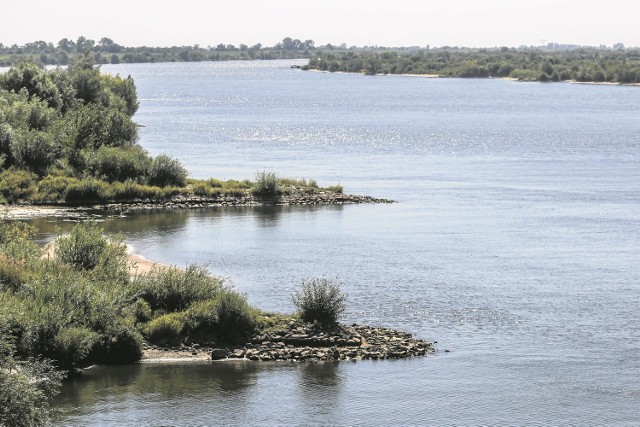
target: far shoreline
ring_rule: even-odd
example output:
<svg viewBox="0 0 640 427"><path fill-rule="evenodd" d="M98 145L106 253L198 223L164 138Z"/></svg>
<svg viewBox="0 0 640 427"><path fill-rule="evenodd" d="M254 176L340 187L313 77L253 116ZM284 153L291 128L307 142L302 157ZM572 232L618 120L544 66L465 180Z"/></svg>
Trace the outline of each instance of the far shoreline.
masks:
<svg viewBox="0 0 640 427"><path fill-rule="evenodd" d="M352 72L338 71L332 72L327 70L311 69L303 69L303 71L320 73L333 74L360 75L370 77L407 77L433 79L451 79L474 80L501 80L517 82L532 83L561 83L610 86L621 86L640 87L640 83L629 83L607 82L585 81L569 80L549 81L545 82L538 80L519 79L512 77L471 77L445 76L437 74L427 74L405 73L400 74L386 73L369 74L362 72Z"/></svg>

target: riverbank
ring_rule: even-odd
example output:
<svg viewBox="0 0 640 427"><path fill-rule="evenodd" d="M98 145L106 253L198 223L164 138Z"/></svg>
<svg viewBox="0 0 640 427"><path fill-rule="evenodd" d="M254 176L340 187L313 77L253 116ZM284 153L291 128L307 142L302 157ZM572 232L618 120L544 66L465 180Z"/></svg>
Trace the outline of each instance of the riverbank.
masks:
<svg viewBox="0 0 640 427"><path fill-rule="evenodd" d="M228 195L215 197L195 196L177 196L167 201L159 201L136 199L124 202L88 205L82 206L65 204L45 205L26 204L0 205L0 218L15 220L25 220L43 217L78 219L87 219L93 217L99 217L105 214L124 214L137 211L192 209L215 207L278 206L307 205L335 205L358 204L382 204L397 203L394 200L357 195L344 194L326 191L321 191L316 193L298 193L286 194L276 198L267 199L248 194L241 196L234 196Z"/></svg>

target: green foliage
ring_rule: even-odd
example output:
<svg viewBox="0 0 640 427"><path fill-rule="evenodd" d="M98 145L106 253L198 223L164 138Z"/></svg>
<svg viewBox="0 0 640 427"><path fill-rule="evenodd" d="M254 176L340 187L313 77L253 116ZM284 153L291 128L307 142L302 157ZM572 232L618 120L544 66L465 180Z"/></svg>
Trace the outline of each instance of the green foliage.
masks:
<svg viewBox="0 0 640 427"><path fill-rule="evenodd" d="M34 174L28 171L11 168L0 172L0 194L4 197L7 202L14 203L23 200L27 200L35 193L37 176Z"/></svg>
<svg viewBox="0 0 640 427"><path fill-rule="evenodd" d="M134 363L140 360L142 353L143 338L130 322L126 320L121 322L115 322L111 324L101 333L87 358L88 362L111 365L115 365Z"/></svg>
<svg viewBox="0 0 640 427"><path fill-rule="evenodd" d="M165 346L172 346L180 344L183 339L183 331L185 328L185 317L183 313L168 313L157 318L144 325L143 332L146 338L151 342Z"/></svg>
<svg viewBox="0 0 640 427"><path fill-rule="evenodd" d="M93 178L87 178L82 180L70 182L66 190L64 201L71 204L87 204L101 202L105 202L110 199L109 186L103 181Z"/></svg>
<svg viewBox="0 0 640 427"><path fill-rule="evenodd" d="M122 148L107 146L102 146L94 151L85 151L85 162L90 175L111 183L115 181L125 182L126 181L139 181L144 180L151 165L151 159L146 151L142 148L137 146Z"/></svg>
<svg viewBox="0 0 640 427"><path fill-rule="evenodd" d="M0 318L0 426L13 427L31 427L48 425L53 411L50 405L51 400L57 393L61 384L62 374L56 371L49 361L38 359L30 359L18 362L15 358L15 344L9 327Z"/></svg>
<svg viewBox="0 0 640 427"><path fill-rule="evenodd" d="M248 304L245 296L229 290L225 290L216 297L193 304L186 313L187 325L189 329L189 335L192 340L208 341L213 340L219 343L238 343L245 342L250 334L256 329L256 318L255 311Z"/></svg>
<svg viewBox="0 0 640 427"><path fill-rule="evenodd" d="M76 187L80 186L80 181L76 178L64 176L48 175L37 183L37 189L35 193L30 199L40 202L56 202L65 200L67 193L67 189L71 187Z"/></svg>
<svg viewBox="0 0 640 427"><path fill-rule="evenodd" d="M342 294L339 282L324 278L317 278L309 280L302 280L302 291L296 291L292 296L292 301L297 308L302 319L308 322L318 322L323 325L331 325L337 322L338 317L346 310L346 295Z"/></svg>
<svg viewBox="0 0 640 427"><path fill-rule="evenodd" d="M339 184L337 185L331 186L324 188L328 191L329 191L341 194L343 193L343 186Z"/></svg>
<svg viewBox="0 0 640 427"><path fill-rule="evenodd" d="M256 173L255 183L252 192L257 196L265 198L273 198L278 196L278 192L279 188L278 183L278 179L277 175L273 172L262 171Z"/></svg>
<svg viewBox="0 0 640 427"><path fill-rule="evenodd" d="M181 163L176 159L164 154L161 154L153 159L149 171L148 180L149 184L162 187L167 186L174 186L183 187L186 183L187 175L187 171Z"/></svg>
<svg viewBox="0 0 640 427"><path fill-rule="evenodd" d="M61 261L70 265L79 270L91 270L98 269L98 272L104 272L115 277L121 277L127 270L126 247L121 236L113 236L111 242L104 236L101 229L94 223L80 223L73 228L69 235L59 237L55 243L56 257Z"/></svg>
<svg viewBox="0 0 640 427"><path fill-rule="evenodd" d="M9 222L2 221L0 224L0 256L4 254L6 262L16 262L23 263L31 261L40 257L42 251L39 245L32 240L36 234L36 229L31 225L24 222Z"/></svg>
<svg viewBox="0 0 640 427"><path fill-rule="evenodd" d="M33 234L33 229L21 222L0 223L0 279L3 283L0 293L0 323L8 324L16 341L18 354L23 357L42 355L54 360L57 368L69 370L92 363L129 363L138 360L141 354L142 338L135 328L135 295L128 276L125 246L120 236L105 238L95 224L82 224L75 227L69 236L59 238L57 256L52 259L43 259L29 239Z"/></svg>
<svg viewBox="0 0 640 427"><path fill-rule="evenodd" d="M139 296L146 301L154 311L159 310L166 312L182 311L188 308L192 303L216 297L223 287L223 283L221 279L210 276L205 267L190 263L184 270L173 267L156 269L141 279L138 284Z"/></svg>
<svg viewBox="0 0 640 427"><path fill-rule="evenodd" d="M54 163L59 156L60 150L50 134L40 131L29 131L31 132L21 133L15 139L11 148L12 152L11 154L16 166L22 169L31 171L41 176L45 174Z"/></svg>
<svg viewBox="0 0 640 427"><path fill-rule="evenodd" d="M53 351L57 359L57 367L64 369L70 369L78 365L78 363L87 357L97 340L98 334L92 330L84 326L71 326L62 329L54 336Z"/></svg>
<svg viewBox="0 0 640 427"><path fill-rule="evenodd" d="M29 98L36 98L47 102L50 107L55 108L60 108L62 104L62 99L59 91L48 72L41 67L32 62L25 61L19 63L5 74L0 76L0 85L3 89L17 93L23 89L27 91Z"/></svg>

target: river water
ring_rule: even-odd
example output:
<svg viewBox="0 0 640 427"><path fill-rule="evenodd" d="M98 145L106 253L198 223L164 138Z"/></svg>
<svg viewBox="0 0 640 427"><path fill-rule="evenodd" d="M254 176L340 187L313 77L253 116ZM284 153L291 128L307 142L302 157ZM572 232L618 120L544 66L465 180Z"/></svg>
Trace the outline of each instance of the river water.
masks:
<svg viewBox="0 0 640 427"><path fill-rule="evenodd" d="M436 356L411 360L346 363L243 363L147 364L125 367L94 368L65 387L56 405L62 410L61 426L266 425L637 425L640 387L640 88L566 84L522 83L488 79L438 79L317 73L289 69L293 61L104 65L103 71L134 76L142 106L134 119L142 125L139 142L153 154L166 152L180 159L195 177L250 178L259 170L272 170L283 176L316 179L320 185L342 184L347 192L396 199L396 205L235 208L140 214L104 220L107 231L123 231L137 252L148 258L181 266L191 261L205 263L264 310L292 312L291 295L303 278L325 276L340 279L349 298L344 321L398 328L438 342ZM52 232L50 223L39 220L44 238Z"/></svg>

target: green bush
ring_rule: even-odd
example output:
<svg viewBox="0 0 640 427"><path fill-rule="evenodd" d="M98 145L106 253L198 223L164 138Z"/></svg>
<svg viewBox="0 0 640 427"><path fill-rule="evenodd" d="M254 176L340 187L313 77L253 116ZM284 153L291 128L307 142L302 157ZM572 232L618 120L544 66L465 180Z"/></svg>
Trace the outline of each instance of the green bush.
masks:
<svg viewBox="0 0 640 427"><path fill-rule="evenodd" d="M110 200L112 195L108 184L102 181L92 178L87 178L75 183L71 183L67 188L65 196L65 202L73 204L81 204L103 202Z"/></svg>
<svg viewBox="0 0 640 427"><path fill-rule="evenodd" d="M176 159L164 154L160 154L154 158L150 166L148 178L149 184L162 187L169 186L177 186L182 187L186 185L187 175L187 171L181 163Z"/></svg>
<svg viewBox="0 0 640 427"><path fill-rule="evenodd" d="M257 196L265 198L272 198L278 196L278 176L273 172L269 172L263 171L257 173L255 183L252 192Z"/></svg>
<svg viewBox="0 0 640 427"><path fill-rule="evenodd" d="M56 243L56 255L61 261L71 265L77 269L82 270L92 270L99 264L101 259L109 244L107 238L103 236L102 230L92 223L82 223L75 226L69 235L59 237Z"/></svg>
<svg viewBox="0 0 640 427"><path fill-rule="evenodd" d="M23 222L0 222L0 253L5 255L8 259L5 261L14 263L17 261L24 262L23 269L28 266L27 262L40 258L42 251L41 247L32 239L35 237L37 230L34 226Z"/></svg>
<svg viewBox="0 0 640 427"><path fill-rule="evenodd" d="M146 178L148 172L152 161L146 150L139 146L135 146L126 148L106 146L102 146L94 151L85 151L86 163L88 170L92 176L110 182L118 181L122 182L129 181L143 182Z"/></svg>
<svg viewBox="0 0 640 427"><path fill-rule="evenodd" d="M11 168L5 170L0 173L0 193L8 203L14 203L23 200L27 200L33 195L36 190L36 184L37 176L29 171Z"/></svg>
<svg viewBox="0 0 640 427"><path fill-rule="evenodd" d="M16 261L11 259L4 259L4 257L0 256L0 291L9 290L12 292L16 292L20 290L22 286L26 281L28 276L22 263Z"/></svg>
<svg viewBox="0 0 640 427"><path fill-rule="evenodd" d="M102 234L102 230L94 223L89 222L76 225L69 234L58 238L56 242L56 255L59 260L79 270L94 270L95 276L101 279L123 281L127 280L129 263L127 257L126 246L123 241L123 237L118 235L112 236L110 240Z"/></svg>
<svg viewBox="0 0 640 427"><path fill-rule="evenodd" d="M144 326L143 331L144 334L149 341L163 346L176 345L180 344L183 339L183 331L185 328L185 321L183 313L170 313L161 316L151 321Z"/></svg>
<svg viewBox="0 0 640 427"><path fill-rule="evenodd" d="M12 157L16 165L22 169L29 170L41 176L45 174L50 166L54 164L59 155L59 148L48 133L37 131L29 131L31 132L22 133L16 136L11 148L12 152Z"/></svg>
<svg viewBox="0 0 640 427"><path fill-rule="evenodd" d="M341 292L340 285L329 279L323 278L318 278L310 280L303 280L301 292L296 291L292 296L293 303L298 308L301 318L308 322L318 322L323 325L331 325L336 323L338 318L346 310L346 296Z"/></svg>
<svg viewBox="0 0 640 427"><path fill-rule="evenodd" d="M79 362L85 359L98 339L98 334L86 327L78 326L72 326L61 329L55 336L52 353L48 356L56 358L58 369L70 370L78 366Z"/></svg>
<svg viewBox="0 0 640 427"><path fill-rule="evenodd" d="M56 371L50 361L31 359L19 362L15 359L15 341L12 336L10 328L0 320L0 426L23 427L41 426L49 424L52 411L50 404L51 400L57 393L61 384L62 374Z"/></svg>
<svg viewBox="0 0 640 427"><path fill-rule="evenodd" d="M338 185L331 186L327 187L326 188L327 191L336 192L334 193L342 194L343 192L343 186L338 184Z"/></svg>
<svg viewBox="0 0 640 427"><path fill-rule="evenodd" d="M205 267L190 263L185 270L172 267L168 268L156 269L141 279L139 285L139 296L148 302L153 310L161 310L169 312L181 311L187 309L192 303L216 297L223 287L222 279L211 277Z"/></svg>
<svg viewBox="0 0 640 427"><path fill-rule="evenodd" d="M112 365L135 363L141 359L143 340L139 332L135 330L132 324L117 321L111 325L101 334L93 347L92 352L88 355L87 360L93 363Z"/></svg>
<svg viewBox="0 0 640 427"><path fill-rule="evenodd" d="M55 202L64 201L67 195L68 188L71 187L78 188L80 185L80 181L76 178L65 176L60 176L48 175L38 182L37 186L37 190L31 199L41 202Z"/></svg>
<svg viewBox="0 0 640 427"><path fill-rule="evenodd" d="M256 327L255 313L248 303L245 296L226 289L215 298L195 303L187 310L186 315L190 338L194 341L207 341L214 340L219 343L227 343L231 344L245 342Z"/></svg>

